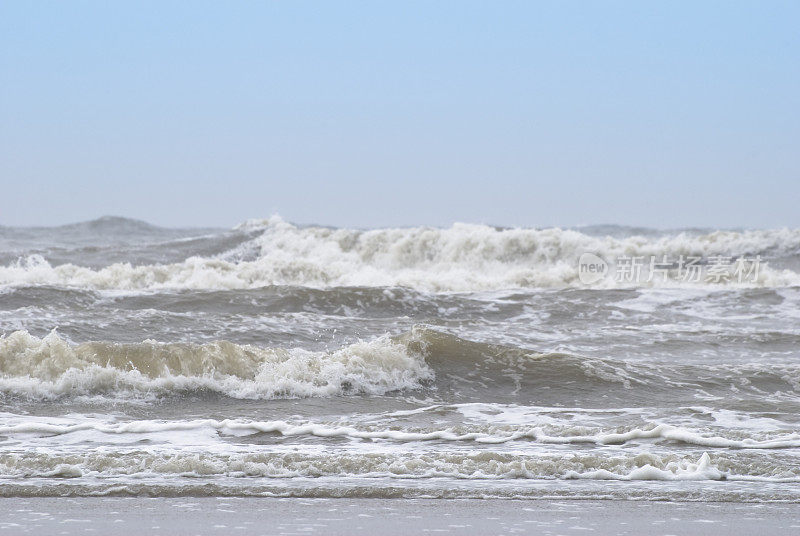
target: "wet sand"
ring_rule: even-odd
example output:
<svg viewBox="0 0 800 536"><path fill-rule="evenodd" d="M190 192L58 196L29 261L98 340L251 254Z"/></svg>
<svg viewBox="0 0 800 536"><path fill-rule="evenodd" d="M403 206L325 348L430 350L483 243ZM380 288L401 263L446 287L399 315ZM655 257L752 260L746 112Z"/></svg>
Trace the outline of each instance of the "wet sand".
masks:
<svg viewBox="0 0 800 536"><path fill-rule="evenodd" d="M0 498L0 535L31 534L75 535L83 534L148 535L284 535L307 534L343 535L468 534L522 534L562 535L590 533L608 535L716 535L787 534L800 532L800 504L765 504L678 502L547 500L522 501L518 500L367 499L188 498Z"/></svg>

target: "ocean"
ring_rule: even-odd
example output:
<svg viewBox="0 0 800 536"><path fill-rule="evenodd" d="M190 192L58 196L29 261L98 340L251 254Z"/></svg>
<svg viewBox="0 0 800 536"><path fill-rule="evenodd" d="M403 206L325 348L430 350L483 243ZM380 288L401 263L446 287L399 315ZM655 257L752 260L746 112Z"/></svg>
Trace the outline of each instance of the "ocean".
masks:
<svg viewBox="0 0 800 536"><path fill-rule="evenodd" d="M51 228L0 227L0 496L21 498L71 496L512 499L622 499L751 503L800 501L800 230L645 229L616 226L529 229L456 224L448 228L416 227L366 230L294 225L276 216L226 229L170 229L116 217Z"/></svg>

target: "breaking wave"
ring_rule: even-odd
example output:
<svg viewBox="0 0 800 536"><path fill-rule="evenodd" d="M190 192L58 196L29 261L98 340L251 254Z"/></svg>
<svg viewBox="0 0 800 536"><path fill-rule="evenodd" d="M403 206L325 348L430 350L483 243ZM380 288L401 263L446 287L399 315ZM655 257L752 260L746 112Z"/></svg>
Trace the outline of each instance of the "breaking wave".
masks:
<svg viewBox="0 0 800 536"><path fill-rule="evenodd" d="M158 421L102 422L94 421L50 423L39 420L16 422L0 425L0 434L7 436L22 434L30 436L56 436L86 432L113 436L168 434L175 431L187 435L193 432L212 431L216 434L238 437L259 434L272 434L284 438L304 437L341 438L360 440L381 440L403 443L432 441L445 442L462 442L495 445L524 441L550 445L625 445L652 441L667 442L705 448L751 451L800 448L800 433L775 432L757 437L734 438L700 432L672 425L662 424L641 428L632 428L622 431L597 431L581 434L576 433L587 428L560 425L547 428L523 425L477 428L471 426L471 431L460 431L456 429L433 429L401 430L371 426L356 426L338 423L313 422L263 421L198 419L181 421Z"/></svg>
<svg viewBox="0 0 800 536"><path fill-rule="evenodd" d="M696 460L673 455L599 456L593 454L561 456L531 456L489 452L475 453L441 453L434 455L376 453L372 454L335 454L271 453L267 452L226 454L134 451L107 453L99 451L80 454L33 453L0 456L0 472L6 478L78 478L83 476L122 477L142 477L159 475L193 477L252 477L289 478L352 477L413 479L439 477L475 480L518 479L673 480L732 480L766 482L800 482L798 471L776 470L729 460L723 455L716 466L706 452Z"/></svg>
<svg viewBox="0 0 800 536"><path fill-rule="evenodd" d="M0 394L47 399L68 395L104 393L119 397L175 394L194 391L209 391L236 398L262 399L331 396L343 394L382 394L393 391L418 388L434 375L421 358L407 352L405 347L385 337L368 342L359 342L332 352L313 352L300 349L263 348L220 341L201 345L147 341L135 344L92 342L74 345L64 340L54 331L39 339L23 330L0 338Z"/></svg>
<svg viewBox="0 0 800 536"><path fill-rule="evenodd" d="M715 231L708 233L689 231L661 235L599 236L574 230L550 229L503 229L482 225L456 224L446 229L420 227L391 229L361 230L295 226L276 217L264 220L246 222L232 231L242 236L225 238L236 245L223 253L206 256L212 249L197 242L197 251L179 262L137 265L130 262L118 262L94 269L69 262L56 265L43 254L29 254L0 267L0 285L56 285L95 289L140 290L169 289L244 289L275 285L322 287L352 286L375 287L401 286L428 291L466 291L532 287L558 287L581 286L576 268L580 255L589 251L608 259L624 256L728 256L733 257L762 255L766 258L795 258L800 252L800 230ZM756 279L746 285L780 287L800 284L799 272L763 266ZM654 285L679 283L654 281L641 284ZM613 286L613 281L596 283ZM719 284L739 284L722 280Z"/></svg>
<svg viewBox="0 0 800 536"><path fill-rule="evenodd" d="M595 358L561 353L539 353L528 349L470 341L418 325L407 333L358 342L333 351L317 352L300 349L268 348L217 341L205 344L145 342L129 344L106 342L70 343L53 331L41 339L21 330L0 338L0 395L44 399L76 395L102 394L120 398L175 395L203 391L241 399L263 399L357 395L377 395L429 387L467 399L495 400L512 399L521 402L557 404L573 400L578 387L585 403L631 400L681 400L688 396L738 393L743 398L798 400L800 396L800 366L787 364L745 363L736 365L700 366L687 363L664 364Z"/></svg>

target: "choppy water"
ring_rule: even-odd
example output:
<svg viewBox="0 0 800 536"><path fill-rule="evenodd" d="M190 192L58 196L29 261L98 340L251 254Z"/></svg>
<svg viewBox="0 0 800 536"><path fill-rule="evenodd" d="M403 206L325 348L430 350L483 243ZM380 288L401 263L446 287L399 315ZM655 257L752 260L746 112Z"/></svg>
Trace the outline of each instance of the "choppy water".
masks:
<svg viewBox="0 0 800 536"><path fill-rule="evenodd" d="M118 217L55 228L0 228L0 495L240 495L500 497L557 496L800 501L800 230L713 231L697 230L659 231L608 226L577 229L506 229L460 224L448 229L421 228L360 230L294 226L277 218L247 222L233 229L165 229ZM642 280L626 284L607 278L588 286L580 281L577 262L586 251L608 259L621 256L745 256L764 260L757 275L745 281Z"/></svg>

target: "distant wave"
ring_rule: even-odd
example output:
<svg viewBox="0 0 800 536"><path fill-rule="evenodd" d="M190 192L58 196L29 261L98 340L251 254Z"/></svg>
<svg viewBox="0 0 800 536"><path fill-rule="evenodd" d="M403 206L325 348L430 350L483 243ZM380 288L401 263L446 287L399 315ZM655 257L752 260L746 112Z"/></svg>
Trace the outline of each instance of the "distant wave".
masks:
<svg viewBox="0 0 800 536"><path fill-rule="evenodd" d="M115 262L103 267L88 268L77 262L53 264L42 254L27 255L0 267L0 285L53 285L83 288L137 291L163 289L245 289L276 285L290 285L323 288L349 286L376 287L400 286L426 291L469 291L545 287L585 287L578 278L577 263L582 253L591 252L608 259L624 256L704 256L721 255L734 257L763 255L764 259L793 258L800 254L800 230L781 229L771 230L695 232L687 231L674 234L619 236L589 234L575 230L552 229L500 229L483 225L456 224L446 229L419 227L391 229L361 230L295 226L276 217L245 222L232 231L242 236L226 238L233 246L225 252L206 256L224 243L215 238L214 247L204 247L202 241L186 244L187 259L178 262L138 265L127 262ZM800 285L800 273L791 270L762 266L757 279L741 283L746 286L782 287ZM655 280L638 285L708 285L712 283ZM596 286L615 286L614 280L599 281ZM724 280L713 284L734 286L740 283Z"/></svg>

